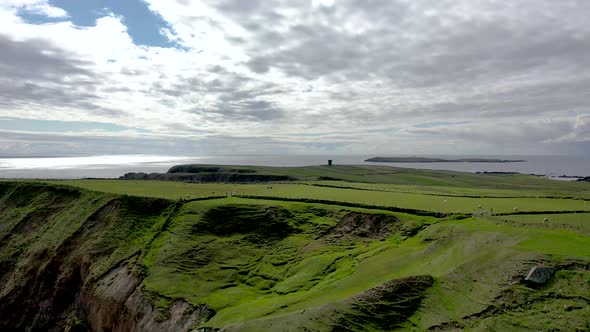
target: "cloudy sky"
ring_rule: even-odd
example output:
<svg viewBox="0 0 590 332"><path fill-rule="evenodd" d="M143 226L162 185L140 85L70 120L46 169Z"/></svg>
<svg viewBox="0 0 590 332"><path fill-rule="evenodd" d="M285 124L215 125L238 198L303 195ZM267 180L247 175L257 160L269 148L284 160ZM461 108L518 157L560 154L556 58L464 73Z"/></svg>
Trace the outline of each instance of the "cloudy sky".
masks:
<svg viewBox="0 0 590 332"><path fill-rule="evenodd" d="M436 0L279 0L0 0L0 155L53 154L161 154L192 155L272 153L313 154L590 154L590 0Z"/></svg>

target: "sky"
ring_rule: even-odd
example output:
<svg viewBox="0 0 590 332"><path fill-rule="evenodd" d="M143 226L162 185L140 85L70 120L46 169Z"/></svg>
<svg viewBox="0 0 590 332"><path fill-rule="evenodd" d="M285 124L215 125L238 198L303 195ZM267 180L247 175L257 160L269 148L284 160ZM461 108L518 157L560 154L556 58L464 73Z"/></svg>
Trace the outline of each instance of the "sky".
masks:
<svg viewBox="0 0 590 332"><path fill-rule="evenodd" d="M119 154L215 155L249 154L502 155L590 155L590 0L441 0L435 1L413 0L206 0L0 0L0 155Z"/></svg>

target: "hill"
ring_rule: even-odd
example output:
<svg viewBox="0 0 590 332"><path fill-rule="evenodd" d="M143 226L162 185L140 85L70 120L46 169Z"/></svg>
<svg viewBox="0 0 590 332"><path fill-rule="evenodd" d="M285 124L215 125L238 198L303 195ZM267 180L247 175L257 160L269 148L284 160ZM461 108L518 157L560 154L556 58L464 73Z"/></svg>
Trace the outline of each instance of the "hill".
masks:
<svg viewBox="0 0 590 332"><path fill-rule="evenodd" d="M120 180L77 180L42 182L10 181L0 182L0 330L71 331L109 330L176 331L361 331L474 329L479 330L586 330L590 321L590 212L588 183L562 183L525 175L493 175L407 170L384 167L347 166L319 167L300 168L255 168L268 174L289 176L299 179L288 183L242 184ZM540 285L524 279L533 267L554 267L548 281ZM341 180L319 180L322 176Z"/></svg>

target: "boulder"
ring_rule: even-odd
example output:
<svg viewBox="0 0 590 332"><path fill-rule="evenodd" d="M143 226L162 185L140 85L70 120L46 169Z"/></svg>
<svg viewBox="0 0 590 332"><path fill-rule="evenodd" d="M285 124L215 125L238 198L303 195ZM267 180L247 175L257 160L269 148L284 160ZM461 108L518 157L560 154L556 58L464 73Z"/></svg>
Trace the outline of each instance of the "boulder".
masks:
<svg viewBox="0 0 590 332"><path fill-rule="evenodd" d="M525 278L525 281L537 284L544 284L551 279L551 277L555 274L556 270L554 267L550 267L534 266L529 272Z"/></svg>

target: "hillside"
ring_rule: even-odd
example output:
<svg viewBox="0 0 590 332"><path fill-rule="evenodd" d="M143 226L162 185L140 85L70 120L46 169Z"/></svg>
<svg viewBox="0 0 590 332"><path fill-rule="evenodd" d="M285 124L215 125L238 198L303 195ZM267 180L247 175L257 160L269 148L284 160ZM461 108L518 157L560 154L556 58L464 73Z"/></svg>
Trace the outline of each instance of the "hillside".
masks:
<svg viewBox="0 0 590 332"><path fill-rule="evenodd" d="M584 330L590 327L590 188L587 183L563 183L522 175L487 175L405 170L383 167L319 167L263 170L268 174L297 177L300 182L260 184L189 183L158 181L81 180L42 182L0 181L0 331L102 331L217 331L339 331L442 330ZM530 269L539 265L556 268L548 283L538 284L523 281ZM319 180L321 176L340 180Z"/></svg>

